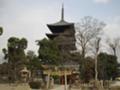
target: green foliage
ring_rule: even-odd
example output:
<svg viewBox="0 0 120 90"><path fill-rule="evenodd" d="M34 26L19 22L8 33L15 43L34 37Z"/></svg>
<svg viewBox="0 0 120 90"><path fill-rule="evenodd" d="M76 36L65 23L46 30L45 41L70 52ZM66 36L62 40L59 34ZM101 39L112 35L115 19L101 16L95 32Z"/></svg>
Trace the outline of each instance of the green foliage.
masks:
<svg viewBox="0 0 120 90"><path fill-rule="evenodd" d="M118 71L117 66L118 65L117 58L116 56L107 54L105 53L100 53L98 56L98 75L99 79L108 80L112 79L110 78L115 79L116 76Z"/></svg>
<svg viewBox="0 0 120 90"><path fill-rule="evenodd" d="M27 54L27 59L29 60L28 64L28 68L32 71L40 70L41 68L41 64L40 60L35 54L33 51L28 51Z"/></svg>
<svg viewBox="0 0 120 90"><path fill-rule="evenodd" d="M8 74L7 69L8 71L8 63L4 62L5 63L0 64L0 75L3 75L1 76L6 75Z"/></svg>
<svg viewBox="0 0 120 90"><path fill-rule="evenodd" d="M26 63L24 62L26 58L24 50L26 49L27 45L27 40L24 38L20 39L15 37L12 37L8 39L8 58L9 62L15 63L17 62L21 62L24 63L22 62Z"/></svg>
<svg viewBox="0 0 120 90"><path fill-rule="evenodd" d="M108 80L112 79L110 78L115 79L116 75L117 77L118 70L117 65L118 67L117 57L113 55L110 55L106 53L100 53L98 56L98 78L101 80ZM85 58L84 61L83 59L81 64L80 62L80 75L81 79L85 82L89 82L89 80L94 79L95 75L95 70L94 72L95 68L94 70L95 66L95 60L91 59L93 58L87 57L89 58Z"/></svg>
<svg viewBox="0 0 120 90"><path fill-rule="evenodd" d="M1 26L0 28L0 36L1 36L3 32L3 28Z"/></svg>
<svg viewBox="0 0 120 90"><path fill-rule="evenodd" d="M41 82L39 81L31 81L30 83L29 81L30 88L35 89L40 89L41 85Z"/></svg>
<svg viewBox="0 0 120 90"><path fill-rule="evenodd" d="M18 71L21 67L22 66L25 64L26 64L27 61L26 56L24 51L27 47L27 40L24 38L20 39L16 37L10 37L8 40L7 49L5 49L4 47L3 52L5 55L5 57L4 58L8 60L8 68L9 66L8 71L9 76L14 82L16 80L17 76L17 74L20 72Z"/></svg>
<svg viewBox="0 0 120 90"><path fill-rule="evenodd" d="M4 55L4 56L5 61L8 57L8 53L6 48L3 48L2 51Z"/></svg>
<svg viewBox="0 0 120 90"><path fill-rule="evenodd" d="M82 81L83 79L83 82L89 82L92 78L93 80L95 75L94 68L94 60L90 57L86 57L88 58L85 58L80 67L80 76Z"/></svg>
<svg viewBox="0 0 120 90"><path fill-rule="evenodd" d="M31 71L31 78L33 79L37 77L41 77L40 78L44 76L42 76L43 74L42 70L43 70L41 66L41 62L39 58L38 59L38 55L37 57L34 52L30 50L27 52L27 58L29 62L27 64L28 69ZM29 82L30 87L36 89L40 88L41 86L41 82L37 81L33 81Z"/></svg>
<svg viewBox="0 0 120 90"><path fill-rule="evenodd" d="M61 59L60 54L60 53L57 45L55 41L44 39L38 42L39 47L38 54L39 52L39 57L41 60L42 64L51 64L58 65L60 60L61 60L60 57Z"/></svg>

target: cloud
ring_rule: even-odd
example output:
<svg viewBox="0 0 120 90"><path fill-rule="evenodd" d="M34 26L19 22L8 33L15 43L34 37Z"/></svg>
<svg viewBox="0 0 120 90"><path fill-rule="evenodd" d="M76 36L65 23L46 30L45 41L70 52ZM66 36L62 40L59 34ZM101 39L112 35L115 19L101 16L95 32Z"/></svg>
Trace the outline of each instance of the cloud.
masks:
<svg viewBox="0 0 120 90"><path fill-rule="evenodd" d="M120 38L120 16L114 16L116 17L111 17L107 18L110 20L107 21L107 25L105 29L104 28L105 35L106 37L112 39L116 38ZM120 48L118 48L117 51L118 60L120 63Z"/></svg>
<svg viewBox="0 0 120 90"><path fill-rule="evenodd" d="M115 16L117 17L110 18L108 22L107 20L107 25L105 29L105 32L107 36L115 38L116 37L120 37L120 30L119 32L120 26L120 16Z"/></svg>
<svg viewBox="0 0 120 90"><path fill-rule="evenodd" d="M93 0L97 3L102 3L106 4L110 2L112 0Z"/></svg>
<svg viewBox="0 0 120 90"><path fill-rule="evenodd" d="M1 25L4 29L4 32L2 36L0 36L0 50L5 47L6 47L8 38L12 36L15 36L20 38L25 37L28 41L28 50L33 50L37 52L38 48L35 42L35 40L37 40L41 39L45 37L45 33L49 33L50 32L46 25L48 23L55 23L53 22L59 20L58 18L60 13L59 13L59 10L61 10L56 4L55 7L45 7L49 5L45 3L44 4L44 5L40 3L40 4L35 3L37 2L32 3L22 4L23 3L19 1L21 0L17 0L15 1L17 2L12 2L16 0L13 0L9 1L10 0L5 0L4 2L4 6L2 10L0 8L0 27ZM53 2L52 5L54 4ZM30 5L32 4L33 6ZM58 12L58 13L54 13L57 12ZM1 55L1 50L0 53ZM1 3L1 0L0 1Z"/></svg>

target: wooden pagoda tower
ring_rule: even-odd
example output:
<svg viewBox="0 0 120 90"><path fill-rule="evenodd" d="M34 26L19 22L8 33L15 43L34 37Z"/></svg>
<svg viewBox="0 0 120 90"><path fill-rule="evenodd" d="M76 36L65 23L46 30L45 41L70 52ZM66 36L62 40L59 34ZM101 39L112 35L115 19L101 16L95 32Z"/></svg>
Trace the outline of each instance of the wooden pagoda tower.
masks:
<svg viewBox="0 0 120 90"><path fill-rule="evenodd" d="M71 51L77 50L76 49L75 42L76 42L75 37L75 30L74 23L71 23L64 20L64 5L62 5L61 16L61 20L55 23L51 24L47 24L47 26L51 32L52 33L47 33L46 35L49 39L50 40L54 40L56 41L59 48L62 53L62 54L71 53ZM47 75L50 79L50 75L53 76L57 76L55 75L59 76L60 80L60 84L65 84L66 87L68 82L69 84L72 76L74 79L74 75L77 75L78 74L78 70L77 72L76 68L79 68L78 64L74 63L71 63L72 60L68 59L66 60L58 66L43 65L43 67L45 70L44 69L44 74ZM49 80L48 78L48 82L49 84ZM53 70L50 69L52 68ZM48 83L47 85L49 85Z"/></svg>

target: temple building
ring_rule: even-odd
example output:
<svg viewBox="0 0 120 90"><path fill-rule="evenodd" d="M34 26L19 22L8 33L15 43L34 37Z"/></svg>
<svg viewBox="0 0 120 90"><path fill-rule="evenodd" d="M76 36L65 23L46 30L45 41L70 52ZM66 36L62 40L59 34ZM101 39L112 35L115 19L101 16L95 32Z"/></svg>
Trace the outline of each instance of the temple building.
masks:
<svg viewBox="0 0 120 90"><path fill-rule="evenodd" d="M52 33L50 34L48 33L46 34L49 39L52 40L56 40L61 51L65 51L66 53L66 51L70 52L71 51L76 50L75 43L75 32L74 23L70 23L65 21L64 18L64 7L62 4L61 16L61 20L55 23L51 24L47 24L48 27Z"/></svg>

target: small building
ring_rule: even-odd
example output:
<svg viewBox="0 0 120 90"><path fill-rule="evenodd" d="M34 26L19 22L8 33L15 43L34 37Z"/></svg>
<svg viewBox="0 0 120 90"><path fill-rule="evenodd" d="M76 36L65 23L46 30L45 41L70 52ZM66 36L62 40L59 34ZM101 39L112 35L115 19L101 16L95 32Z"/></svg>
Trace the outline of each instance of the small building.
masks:
<svg viewBox="0 0 120 90"><path fill-rule="evenodd" d="M78 64L74 65L73 64L71 65L64 64L64 65L57 66L51 65L42 65L42 66L44 70L43 69L43 73L45 76L58 77L59 81L59 84L65 84L65 75L67 79L67 84L73 83L78 75L79 75L79 65ZM56 81L55 79L54 81Z"/></svg>

